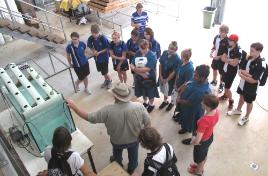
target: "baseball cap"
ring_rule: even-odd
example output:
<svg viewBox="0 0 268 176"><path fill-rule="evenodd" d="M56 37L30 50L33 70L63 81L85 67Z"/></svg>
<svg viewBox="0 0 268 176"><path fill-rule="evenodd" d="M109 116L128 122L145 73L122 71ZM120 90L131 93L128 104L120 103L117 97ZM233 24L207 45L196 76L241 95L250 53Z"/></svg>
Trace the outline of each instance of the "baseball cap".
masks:
<svg viewBox="0 0 268 176"><path fill-rule="evenodd" d="M237 42L239 38L238 35L234 34L232 34L229 36L229 40Z"/></svg>

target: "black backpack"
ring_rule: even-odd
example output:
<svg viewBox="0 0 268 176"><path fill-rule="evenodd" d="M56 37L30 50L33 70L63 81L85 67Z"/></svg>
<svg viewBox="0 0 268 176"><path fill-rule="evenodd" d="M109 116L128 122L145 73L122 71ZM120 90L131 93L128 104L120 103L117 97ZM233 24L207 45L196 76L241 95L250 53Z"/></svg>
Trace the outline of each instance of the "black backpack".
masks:
<svg viewBox="0 0 268 176"><path fill-rule="evenodd" d="M175 163L177 162L177 159L174 160L171 154L170 148L169 147L167 143L166 143L162 145L165 147L166 151L166 159L165 163L161 163L154 160L148 158L145 160L146 164L147 164L151 167L155 168L157 171L156 176L180 176L179 172Z"/></svg>
<svg viewBox="0 0 268 176"><path fill-rule="evenodd" d="M70 157L73 152L71 151L66 152L63 154L61 154L57 153L52 147L51 152L51 156L52 156L48 163L48 176L73 176L70 166L67 161L69 157Z"/></svg>
<svg viewBox="0 0 268 176"><path fill-rule="evenodd" d="M259 86L264 86L266 84L268 76L268 67L267 63L266 63L264 58L262 58L262 67L265 69L259 81Z"/></svg>

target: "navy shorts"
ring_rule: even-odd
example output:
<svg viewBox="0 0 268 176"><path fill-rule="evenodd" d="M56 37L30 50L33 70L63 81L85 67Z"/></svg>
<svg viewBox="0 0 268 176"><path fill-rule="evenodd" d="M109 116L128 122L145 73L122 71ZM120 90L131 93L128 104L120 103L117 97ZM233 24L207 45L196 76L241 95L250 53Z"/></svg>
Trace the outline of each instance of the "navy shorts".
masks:
<svg viewBox="0 0 268 176"><path fill-rule="evenodd" d="M251 102L255 101L257 93L256 95L256 93L254 94L250 94L244 91L239 87L238 86L237 93L243 96L245 102L248 103L253 103Z"/></svg>
<svg viewBox="0 0 268 176"><path fill-rule="evenodd" d="M121 71L125 71L129 70L129 66L128 62L124 62L121 66L120 69ZM114 64L113 62L113 68L116 72L117 70L117 68L118 64Z"/></svg>
<svg viewBox="0 0 268 176"><path fill-rule="evenodd" d="M83 65L80 67L74 67L74 70L79 80L81 81L84 80L90 73L89 64L87 61L87 63Z"/></svg>
<svg viewBox="0 0 268 176"><path fill-rule="evenodd" d="M222 80L225 84L225 88L227 89L230 89L235 78L236 74L233 74L225 73L225 71L222 75Z"/></svg>
<svg viewBox="0 0 268 176"><path fill-rule="evenodd" d="M224 63L220 60L214 60L213 58L212 62L211 67L213 70L218 70L220 74L223 74L224 73L223 69Z"/></svg>
<svg viewBox="0 0 268 176"><path fill-rule="evenodd" d="M195 145L194 147L193 154L194 162L198 164L205 160L206 156L207 158L208 151L210 146L213 141L213 133L209 139L205 141L201 141L200 144L201 145Z"/></svg>
<svg viewBox="0 0 268 176"><path fill-rule="evenodd" d="M107 60L106 62L98 63L96 61L96 67L98 72L101 72L102 75L106 75L108 72L108 67L109 63Z"/></svg>

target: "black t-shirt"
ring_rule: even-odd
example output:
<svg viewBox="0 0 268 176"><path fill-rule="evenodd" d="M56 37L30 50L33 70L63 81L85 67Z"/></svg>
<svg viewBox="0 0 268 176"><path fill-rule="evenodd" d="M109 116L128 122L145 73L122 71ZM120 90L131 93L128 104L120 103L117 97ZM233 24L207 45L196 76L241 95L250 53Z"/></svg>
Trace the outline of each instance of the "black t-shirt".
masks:
<svg viewBox="0 0 268 176"><path fill-rule="evenodd" d="M258 58L254 60L250 62L250 61L251 60L247 59L242 59L239 66L241 68L239 69L246 70L247 68L248 63L249 61L250 63L249 66L249 74L253 76L251 77L255 80L260 80L261 77L265 70L265 67L262 66L263 62L262 63L262 58L258 57ZM256 94L258 85L258 82L253 84L252 84L248 82L246 80L242 89L243 91L249 94ZM239 87L241 88L241 81Z"/></svg>
<svg viewBox="0 0 268 176"><path fill-rule="evenodd" d="M228 37L226 37L220 41L218 50L217 55L218 56L223 55L225 52L227 55L228 51L228 47L229 45L228 41ZM214 37L213 44L215 46L217 38L220 38L220 35L217 35Z"/></svg>
<svg viewBox="0 0 268 176"><path fill-rule="evenodd" d="M242 51L239 46L234 47L236 48L230 49L229 47L228 51L228 55L229 59L236 59L240 60L241 59ZM236 74L238 69L238 64L237 66L233 66L227 63L224 64L227 64L227 69L226 73L229 74L234 75Z"/></svg>

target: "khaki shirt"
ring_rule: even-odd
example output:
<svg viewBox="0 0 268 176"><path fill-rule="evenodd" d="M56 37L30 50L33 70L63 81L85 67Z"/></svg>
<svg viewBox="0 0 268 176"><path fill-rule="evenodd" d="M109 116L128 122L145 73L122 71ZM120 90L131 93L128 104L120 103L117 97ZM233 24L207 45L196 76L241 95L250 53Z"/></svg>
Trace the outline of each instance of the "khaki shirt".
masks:
<svg viewBox="0 0 268 176"><path fill-rule="evenodd" d="M88 116L88 121L92 123L104 123L107 129L107 133L110 135L110 139L113 144L128 144L137 141L139 133L142 128L150 123L149 115L147 111L141 103L135 102L117 102L112 105L108 105L95 112L89 113Z"/></svg>

